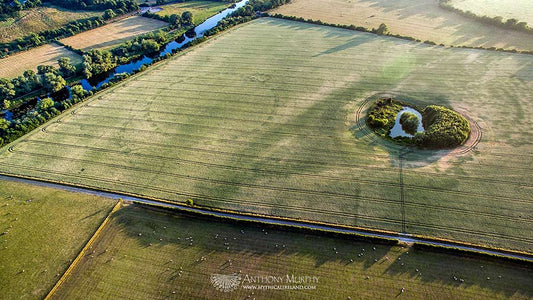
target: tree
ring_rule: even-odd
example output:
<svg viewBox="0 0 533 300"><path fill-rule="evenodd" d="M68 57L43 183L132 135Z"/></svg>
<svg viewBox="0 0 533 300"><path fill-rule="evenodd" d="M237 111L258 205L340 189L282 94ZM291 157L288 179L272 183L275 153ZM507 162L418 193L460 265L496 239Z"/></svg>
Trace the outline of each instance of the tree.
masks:
<svg viewBox="0 0 533 300"><path fill-rule="evenodd" d="M47 73L51 73L56 74L57 72L57 71L53 66L49 65L41 65L37 66L38 73L39 75L43 75Z"/></svg>
<svg viewBox="0 0 533 300"><path fill-rule="evenodd" d="M406 132L412 135L414 135L417 131L420 120L416 114L409 112L405 112L401 115L400 120L400 124L402 125L402 129Z"/></svg>
<svg viewBox="0 0 533 300"><path fill-rule="evenodd" d="M46 73L43 77L43 86L47 91L52 92L56 92L64 88L66 84L66 82L62 76L51 73Z"/></svg>
<svg viewBox="0 0 533 300"><path fill-rule="evenodd" d="M379 29L374 30L375 33L379 35L387 35L389 32L389 30L386 24L382 23L381 23L379 27L377 28Z"/></svg>
<svg viewBox="0 0 533 300"><path fill-rule="evenodd" d="M174 14L170 15L169 19L169 23L173 26L179 26L179 25L181 22L181 18L177 14Z"/></svg>
<svg viewBox="0 0 533 300"><path fill-rule="evenodd" d="M9 100L5 99L4 99L2 104L1 109L8 110L11 106L11 102Z"/></svg>
<svg viewBox="0 0 533 300"><path fill-rule="evenodd" d="M142 43L142 49L148 53L153 53L159 50L159 44L155 41L150 39L148 40L143 40Z"/></svg>
<svg viewBox="0 0 533 300"><path fill-rule="evenodd" d="M106 21L107 20L114 18L116 15L116 14L112 9L108 9L104 11L103 17Z"/></svg>
<svg viewBox="0 0 533 300"><path fill-rule="evenodd" d="M37 105L37 110L42 112L53 107L54 107L54 101L50 98L44 98L39 101Z"/></svg>
<svg viewBox="0 0 533 300"><path fill-rule="evenodd" d="M181 20L182 24L188 26L193 24L193 17L191 12L189 11L184 11L181 16Z"/></svg>
<svg viewBox="0 0 533 300"><path fill-rule="evenodd" d="M70 58L68 57L60 57L58 61L59 67L60 67L59 70L64 77L69 77L75 74L76 70L76 69L70 62Z"/></svg>
<svg viewBox="0 0 533 300"><path fill-rule="evenodd" d="M5 78L0 78L0 98L4 99L8 99L12 98L15 94L14 86L11 82L11 81Z"/></svg>
<svg viewBox="0 0 533 300"><path fill-rule="evenodd" d="M4 130L8 128L10 124L11 123L3 118L0 118L0 130Z"/></svg>
<svg viewBox="0 0 533 300"><path fill-rule="evenodd" d="M83 61L84 73L87 78L104 73L112 69L117 65L115 59L109 51L104 51L93 49L83 56Z"/></svg>

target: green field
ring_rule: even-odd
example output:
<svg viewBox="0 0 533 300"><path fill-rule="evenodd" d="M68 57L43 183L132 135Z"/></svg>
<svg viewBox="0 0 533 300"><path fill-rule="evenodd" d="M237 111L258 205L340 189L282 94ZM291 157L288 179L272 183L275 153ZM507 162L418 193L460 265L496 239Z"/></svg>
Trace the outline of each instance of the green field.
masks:
<svg viewBox="0 0 533 300"><path fill-rule="evenodd" d="M388 246L346 239L320 236L255 227L234 225L161 213L135 207L126 207L116 213L93 246L93 251L83 258L52 299L244 299L248 296L258 299L348 299L391 299L401 294L401 289L406 288L401 296L410 299L493 299L506 298L525 299L533 297L533 269L512 264L433 253L400 246ZM292 290L263 291L244 289L243 285L255 285L245 281L246 276L314 276L318 277L315 290ZM242 281L241 286L234 291L224 292L216 290L210 280L211 274L232 274L240 272Z"/></svg>
<svg viewBox="0 0 533 300"><path fill-rule="evenodd" d="M201 206L397 231L433 236L533 252L533 209L532 184L533 150L530 138L533 127L529 117L533 112L533 56L432 46L352 31L268 18L262 18L228 32L197 47L183 55L160 64L118 86L97 95L87 102L3 149L0 155L0 171L182 202L190 198ZM405 154L400 184L399 148L382 141L363 126L365 99L387 93L422 106L433 104L448 106L478 123L481 128L481 141L466 153L415 151Z"/></svg>
<svg viewBox="0 0 533 300"><path fill-rule="evenodd" d="M451 0L450 4L459 9L465 11L470 11L477 15L494 17L501 16L504 20L514 18L520 21L526 22L531 26L533 26L533 2L529 0Z"/></svg>
<svg viewBox="0 0 533 300"><path fill-rule="evenodd" d="M378 28L381 23L385 23L392 34L398 34L413 37L423 41L428 40L441 44L459 46L475 46L525 50L533 51L533 38L527 33L504 29L484 24L439 7L437 0L397 0L393 1L385 0L292 0L289 4L278 7L271 13L280 13L284 15L301 17L308 19L321 20L328 23L362 26L368 28Z"/></svg>
<svg viewBox="0 0 533 300"><path fill-rule="evenodd" d="M189 2L178 3L160 6L163 10L155 14L162 16L175 14L180 15L186 11L190 11L193 16L193 22L196 26L200 24L210 17L216 14L220 11L223 10L229 6L228 3L212 1L187 1Z"/></svg>
<svg viewBox="0 0 533 300"><path fill-rule="evenodd" d="M112 200L98 197L61 191L32 185L2 181L0 183L0 232L0 263L0 293L2 299L42 299L51 289L76 256L111 209L114 204Z"/></svg>
<svg viewBox="0 0 533 300"><path fill-rule="evenodd" d="M36 33L41 31L57 29L72 21L98 16L102 14L102 12L89 11L75 11L47 5L48 6L39 7L21 11L19 17L15 18L11 18L0 22L0 43L6 43L17 38L22 38L32 32Z"/></svg>

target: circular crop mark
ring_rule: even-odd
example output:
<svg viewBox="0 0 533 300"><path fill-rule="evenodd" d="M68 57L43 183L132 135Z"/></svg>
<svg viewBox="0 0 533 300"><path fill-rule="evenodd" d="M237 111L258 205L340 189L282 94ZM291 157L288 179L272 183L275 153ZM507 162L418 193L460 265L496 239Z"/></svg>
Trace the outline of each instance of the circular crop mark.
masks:
<svg viewBox="0 0 533 300"><path fill-rule="evenodd" d="M471 132L469 121L456 111L442 106L430 105L423 107L418 107L407 102L394 99L389 97L377 99L370 107L366 119L366 124L379 136L400 145L430 150L449 149L453 149L462 146L469 138Z"/></svg>
<svg viewBox="0 0 533 300"><path fill-rule="evenodd" d="M352 128L354 129L367 139L370 139L372 144L378 144L390 151L403 151L400 149L405 149L398 143L393 143L392 139L387 138L383 138L368 126L367 121L368 113L375 101L381 98L390 97L392 96L388 94L376 94L363 100L357 107L355 114L355 123ZM460 156L477 149L478 144L480 143L483 137L483 130L479 123L475 120L464 110L458 110L457 112L467 121L470 128L469 135L463 144L452 148L438 149L427 149L423 151L431 156L434 155L442 158L442 151L446 151L445 156Z"/></svg>

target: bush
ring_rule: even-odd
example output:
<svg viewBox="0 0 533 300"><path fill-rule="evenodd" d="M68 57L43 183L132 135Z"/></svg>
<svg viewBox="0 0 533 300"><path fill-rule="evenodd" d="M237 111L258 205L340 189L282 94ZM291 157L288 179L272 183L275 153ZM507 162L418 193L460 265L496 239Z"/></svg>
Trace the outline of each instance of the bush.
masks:
<svg viewBox="0 0 533 300"><path fill-rule="evenodd" d="M405 112L401 115L400 120L400 124L401 124L404 131L412 135L414 135L417 131L420 120L416 114L409 112Z"/></svg>

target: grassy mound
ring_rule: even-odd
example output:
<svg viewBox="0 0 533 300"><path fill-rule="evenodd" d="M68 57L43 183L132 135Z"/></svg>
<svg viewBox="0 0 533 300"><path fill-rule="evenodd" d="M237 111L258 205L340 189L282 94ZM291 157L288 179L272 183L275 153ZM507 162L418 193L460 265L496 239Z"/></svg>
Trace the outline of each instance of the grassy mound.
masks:
<svg viewBox="0 0 533 300"><path fill-rule="evenodd" d="M463 144L467 140L470 133L470 127L468 122L464 117L450 109L439 106L432 105L426 107L422 113L425 132L418 133L415 137L415 143L419 146L427 148L452 148Z"/></svg>
<svg viewBox="0 0 533 300"><path fill-rule="evenodd" d="M412 135L413 135L417 132L418 126L418 125L420 121L417 115L413 113L409 112L405 112L401 115L400 120L400 124L401 124L404 131Z"/></svg>

